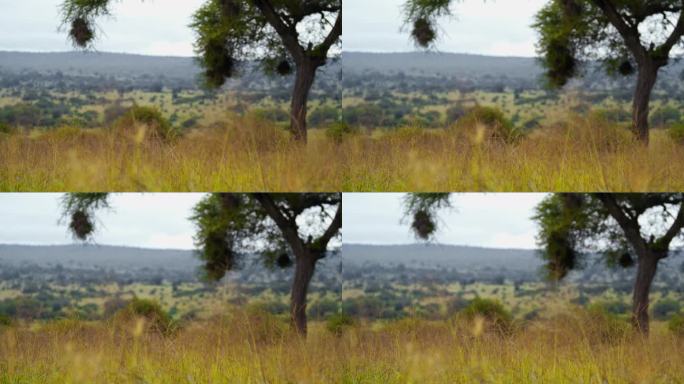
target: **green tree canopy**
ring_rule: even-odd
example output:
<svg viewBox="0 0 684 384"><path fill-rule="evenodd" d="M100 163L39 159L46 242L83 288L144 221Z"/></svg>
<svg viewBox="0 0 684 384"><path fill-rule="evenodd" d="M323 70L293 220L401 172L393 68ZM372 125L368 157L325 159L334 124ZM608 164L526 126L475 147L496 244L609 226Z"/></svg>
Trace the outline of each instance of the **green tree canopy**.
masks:
<svg viewBox="0 0 684 384"><path fill-rule="evenodd" d="M297 139L306 140L306 120L308 96L318 68L324 66L328 61L331 47L341 45L342 21L342 0L208 0L194 13L191 25L196 33L195 49L204 72L206 83L210 86L222 86L226 79L238 75L240 66L257 61L267 73L285 75L296 72L291 109L291 129ZM96 19L111 15L112 0L64 0L62 7L63 24L69 29L69 36L77 47L91 47L97 37Z"/></svg>

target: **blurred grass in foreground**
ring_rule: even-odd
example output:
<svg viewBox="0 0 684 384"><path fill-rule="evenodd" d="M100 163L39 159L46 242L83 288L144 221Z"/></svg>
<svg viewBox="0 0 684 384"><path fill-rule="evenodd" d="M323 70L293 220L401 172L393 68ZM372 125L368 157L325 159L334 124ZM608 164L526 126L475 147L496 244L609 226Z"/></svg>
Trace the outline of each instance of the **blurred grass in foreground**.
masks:
<svg viewBox="0 0 684 384"><path fill-rule="evenodd" d="M651 146L645 147L634 141L627 129L594 117L569 116L565 124L541 128L511 140L501 140L496 130L477 121L470 121L444 129L432 130L410 127L366 133L336 126L328 131L312 130L309 145L303 146L292 142L282 129L271 123L253 118L238 119L219 127L193 131L169 141L148 139L144 126L118 133L107 130L83 130L67 127L51 131L5 134L0 134L0 191L254 191L294 192L309 191L539 191L576 191L648 192L684 190L684 146L664 130L653 130Z"/></svg>
<svg viewBox="0 0 684 384"><path fill-rule="evenodd" d="M645 339L631 333L628 326L581 309L572 309L547 319L521 322L504 334L492 330L482 319L439 321L408 319L389 322L356 323L339 332L332 332L319 322L313 322L308 340L300 339L289 331L286 320L262 313L236 310L229 315L185 324L170 335L164 335L145 325L142 319L125 323L91 323L67 320L38 324L2 327L0 333L0 382L5 383L469 383L672 383L684 381L684 340L657 323L650 338Z"/></svg>

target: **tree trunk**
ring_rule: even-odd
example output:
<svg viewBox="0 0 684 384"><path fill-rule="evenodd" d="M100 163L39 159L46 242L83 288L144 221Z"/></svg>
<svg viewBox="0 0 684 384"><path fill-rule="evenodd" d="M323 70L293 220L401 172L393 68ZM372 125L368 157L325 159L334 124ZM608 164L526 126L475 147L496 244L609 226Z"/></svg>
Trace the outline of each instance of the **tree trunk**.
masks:
<svg viewBox="0 0 684 384"><path fill-rule="evenodd" d="M649 61L649 62L639 64L638 78L633 101L633 129L639 141L645 144L649 144L649 106L652 91L656 82L658 69L656 65Z"/></svg>
<svg viewBox="0 0 684 384"><path fill-rule="evenodd" d="M291 122L290 129L294 136L295 140L306 143L307 139L307 106L309 93L314 81L317 67L310 58L304 58L297 65L295 81L291 102Z"/></svg>
<svg viewBox="0 0 684 384"><path fill-rule="evenodd" d="M301 335L306 336L307 330L307 319L306 315L307 297L307 293L309 285L315 270L316 258L307 249L306 254L300 255L296 255L295 268L295 272L291 292L291 312L293 324L297 332Z"/></svg>
<svg viewBox="0 0 684 384"><path fill-rule="evenodd" d="M649 251L647 253L639 256L637 268L637 274L633 294L633 309L632 318L633 326L641 333L647 335L649 331L649 317L648 313L649 307L649 296L651 285L657 270L657 266L659 259L653 252Z"/></svg>

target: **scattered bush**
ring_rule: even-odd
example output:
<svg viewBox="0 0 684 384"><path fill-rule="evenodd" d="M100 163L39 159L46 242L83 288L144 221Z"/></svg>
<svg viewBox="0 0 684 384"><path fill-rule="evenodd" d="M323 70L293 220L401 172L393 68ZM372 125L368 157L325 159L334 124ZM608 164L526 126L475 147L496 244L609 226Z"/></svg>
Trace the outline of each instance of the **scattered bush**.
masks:
<svg viewBox="0 0 684 384"><path fill-rule="evenodd" d="M326 324L326 329L334 335L336 336L340 336L349 328L354 325L354 321L352 317L346 314L341 313L332 315L327 319Z"/></svg>
<svg viewBox="0 0 684 384"><path fill-rule="evenodd" d="M521 133L514 125L510 119L506 118L502 111L494 107L480 106L475 106L466 112L466 114L456 122L455 127L459 132L464 128L473 129L473 128L484 127L484 132L475 131L475 141L478 142L483 140L488 141L500 141L506 143L513 143L522 137Z"/></svg>
<svg viewBox="0 0 684 384"><path fill-rule="evenodd" d="M338 144L342 143L346 138L354 135L358 133L358 128L353 127L349 125L345 122L336 122L329 125L326 129L325 133L328 138Z"/></svg>
<svg viewBox="0 0 684 384"><path fill-rule="evenodd" d="M485 320L492 329L500 333L509 333L512 329L512 325L513 319L511 314L504 307L500 302L496 300L480 298L479 297L472 300L459 314L462 317L470 321L481 319Z"/></svg>
<svg viewBox="0 0 684 384"><path fill-rule="evenodd" d="M12 326L12 320L9 316L2 314L0 314L0 327Z"/></svg>
<svg viewBox="0 0 684 384"><path fill-rule="evenodd" d="M4 135L2 134L8 135L12 134L16 131L15 130L12 126L7 123L3 122L0 122L0 135Z"/></svg>
<svg viewBox="0 0 684 384"><path fill-rule="evenodd" d="M680 123L672 124L668 130L669 135L673 140L679 144L684 144L684 122Z"/></svg>
<svg viewBox="0 0 684 384"><path fill-rule="evenodd" d="M619 342L629 335L632 328L630 324L622 318L607 311L603 304L598 303L596 304L592 304L587 308L588 318L588 329L589 333L594 333L596 338L604 342L613 344Z"/></svg>
<svg viewBox="0 0 684 384"><path fill-rule="evenodd" d="M672 299L661 299L654 305L652 309L653 317L658 320L664 320L670 317L679 313L681 308L679 301Z"/></svg>
<svg viewBox="0 0 684 384"><path fill-rule="evenodd" d="M124 114L115 121L113 125L115 132L136 137L142 133L142 139L149 138L158 139L166 141L177 137L179 133L161 113L159 110L153 107L141 106L136 106L132 107ZM141 126L145 129L140 131Z"/></svg>
<svg viewBox="0 0 684 384"><path fill-rule="evenodd" d="M158 332L163 335L169 335L174 329L174 324L168 313L164 311L156 301L145 299L133 298L125 307L117 312L112 320L117 324L123 324L128 325L140 320L144 320L144 330Z"/></svg>
<svg viewBox="0 0 684 384"><path fill-rule="evenodd" d="M684 315L680 314L675 314L677 315L672 316L669 321L668 324L668 329L672 332L678 336L684 336Z"/></svg>

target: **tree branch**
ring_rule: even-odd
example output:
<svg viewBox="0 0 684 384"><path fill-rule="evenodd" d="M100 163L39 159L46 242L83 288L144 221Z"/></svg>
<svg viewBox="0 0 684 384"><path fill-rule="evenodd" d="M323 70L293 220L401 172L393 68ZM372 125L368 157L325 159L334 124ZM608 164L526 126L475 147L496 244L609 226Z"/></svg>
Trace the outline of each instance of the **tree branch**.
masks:
<svg viewBox="0 0 684 384"><path fill-rule="evenodd" d="M623 230L626 237L639 255L646 254L648 251L648 247L645 240L641 237L640 227L637 220L629 218L618 204L614 194L606 193L601 193L596 195L597 197L603 204L610 214L618 223Z"/></svg>
<svg viewBox="0 0 684 384"><path fill-rule="evenodd" d="M646 49L641 44L639 31L636 26L632 26L627 23L617 10L611 0L592 0L593 3L603 11L608 20L617 30L623 38L627 46L632 52L639 63L646 61L648 57Z"/></svg>
<svg viewBox="0 0 684 384"><path fill-rule="evenodd" d="M284 237L294 252L295 256L302 255L307 251L303 241L299 236L298 227L295 220L290 220L284 216L277 206L271 195L266 193L255 193L251 195L259 202L266 213L276 224L281 231Z"/></svg>
<svg viewBox="0 0 684 384"><path fill-rule="evenodd" d="M268 22L275 30L282 39L286 48L296 61L303 59L304 55L304 50L299 43L298 36L295 26L288 26L277 13L269 0L254 0L254 4L262 13Z"/></svg>
<svg viewBox="0 0 684 384"><path fill-rule="evenodd" d="M339 231L342 227L342 205L341 202L338 206L336 213L331 223L326 230L322 236L315 240L313 244L314 250L321 252L319 258L322 258L324 255L328 244L333 237L337 235Z"/></svg>

